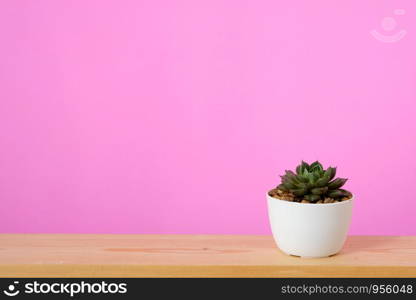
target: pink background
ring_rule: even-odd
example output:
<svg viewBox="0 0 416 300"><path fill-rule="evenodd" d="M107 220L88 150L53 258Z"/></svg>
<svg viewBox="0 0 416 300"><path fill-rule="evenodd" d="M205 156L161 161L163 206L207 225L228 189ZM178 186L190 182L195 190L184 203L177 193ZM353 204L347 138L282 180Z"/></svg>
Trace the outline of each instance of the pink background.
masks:
<svg viewBox="0 0 416 300"><path fill-rule="evenodd" d="M302 1L226 1L222 0L180 1L0 1L0 232L181 233L270 234L264 193L277 184L284 169L293 167L302 159L338 166L339 176L351 178L346 187L356 194L351 234L416 235L416 120L416 16L416 1L334 1L330 0ZM393 16L398 22L397 30L406 29L408 33L402 41L390 44L377 41L368 33L373 29L381 29L380 20L386 16ZM406 15L395 16L392 11L397 8L406 9Z"/></svg>

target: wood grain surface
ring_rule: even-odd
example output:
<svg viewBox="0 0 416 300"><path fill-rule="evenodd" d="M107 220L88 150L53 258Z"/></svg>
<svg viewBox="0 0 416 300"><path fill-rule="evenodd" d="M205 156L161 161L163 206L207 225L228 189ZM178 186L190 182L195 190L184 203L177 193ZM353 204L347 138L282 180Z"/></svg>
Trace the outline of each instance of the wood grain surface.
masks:
<svg viewBox="0 0 416 300"><path fill-rule="evenodd" d="M97 235L47 234L1 234L0 239L0 277L7 277L416 277L416 236L350 236L343 250L338 254L329 258L310 259L288 256L280 252L276 247L271 236L213 235Z"/></svg>

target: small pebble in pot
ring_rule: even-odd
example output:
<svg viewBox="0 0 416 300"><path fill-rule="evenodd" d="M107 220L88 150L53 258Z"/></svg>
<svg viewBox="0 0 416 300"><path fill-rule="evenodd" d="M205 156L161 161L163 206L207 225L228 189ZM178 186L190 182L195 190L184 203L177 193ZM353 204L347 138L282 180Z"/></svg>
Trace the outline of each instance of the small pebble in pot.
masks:
<svg viewBox="0 0 416 300"><path fill-rule="evenodd" d="M330 198L325 198L324 201L324 203L333 203L334 201L334 199Z"/></svg>

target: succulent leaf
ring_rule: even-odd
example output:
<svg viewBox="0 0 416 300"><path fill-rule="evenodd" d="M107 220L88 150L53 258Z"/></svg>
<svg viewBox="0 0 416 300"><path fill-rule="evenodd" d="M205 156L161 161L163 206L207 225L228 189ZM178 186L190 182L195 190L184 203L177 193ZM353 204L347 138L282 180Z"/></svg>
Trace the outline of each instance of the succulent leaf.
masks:
<svg viewBox="0 0 416 300"><path fill-rule="evenodd" d="M308 183L309 182L307 178L308 177L305 177L301 175L300 174L297 178L302 182L304 183Z"/></svg>
<svg viewBox="0 0 416 300"><path fill-rule="evenodd" d="M303 189L307 190L309 187L310 186L306 183L301 183L297 184L297 187Z"/></svg>
<svg viewBox="0 0 416 300"><path fill-rule="evenodd" d="M316 181L316 186L318 187L322 187L327 186L327 185L330 180L329 176L325 174L320 178L319 178L317 182Z"/></svg>
<svg viewBox="0 0 416 300"><path fill-rule="evenodd" d="M332 190L327 193L328 196L332 198L340 198L346 196L344 192L342 190L336 189L337 190Z"/></svg>
<svg viewBox="0 0 416 300"><path fill-rule="evenodd" d="M303 171L302 166L301 164L296 167L296 171L297 175L301 175Z"/></svg>
<svg viewBox="0 0 416 300"><path fill-rule="evenodd" d="M309 170L310 167L309 164L305 163L307 162L302 161L301 164L304 170L307 169L305 170Z"/></svg>
<svg viewBox="0 0 416 300"><path fill-rule="evenodd" d="M306 195L305 194L304 198L309 201L311 202L315 202L321 199L322 198L318 195L310 194Z"/></svg>
<svg viewBox="0 0 416 300"><path fill-rule="evenodd" d="M306 189L294 189L290 191L296 196L301 196L305 195L306 191Z"/></svg>
<svg viewBox="0 0 416 300"><path fill-rule="evenodd" d="M311 193L315 195L320 195L324 194L328 191L328 187L319 187L311 189Z"/></svg>
<svg viewBox="0 0 416 300"><path fill-rule="evenodd" d="M278 189L285 192L289 192L291 190L288 188L283 184L279 184L277 187L277 189Z"/></svg>
<svg viewBox="0 0 416 300"><path fill-rule="evenodd" d="M285 187L291 190L291 189L295 189L297 188L296 184L295 184L291 181L286 181L283 183Z"/></svg>
<svg viewBox="0 0 416 300"><path fill-rule="evenodd" d="M331 180L335 177L336 173L336 168L330 167L325 171L325 175L328 175L329 176L329 180Z"/></svg>
<svg viewBox="0 0 416 300"><path fill-rule="evenodd" d="M343 197L347 197L351 198L352 197L352 193L344 189L339 189L342 193L343 191Z"/></svg>
<svg viewBox="0 0 416 300"><path fill-rule="evenodd" d="M286 176L291 177L296 177L297 176L293 171L289 170L285 170Z"/></svg>
<svg viewBox="0 0 416 300"><path fill-rule="evenodd" d="M347 179L343 178L338 178L328 183L328 188L331 190L337 189L341 187L346 183Z"/></svg>
<svg viewBox="0 0 416 300"><path fill-rule="evenodd" d="M316 171L322 171L323 169L323 168L320 162L318 161L314 161L316 162L313 162L310 166L309 170L313 172Z"/></svg>

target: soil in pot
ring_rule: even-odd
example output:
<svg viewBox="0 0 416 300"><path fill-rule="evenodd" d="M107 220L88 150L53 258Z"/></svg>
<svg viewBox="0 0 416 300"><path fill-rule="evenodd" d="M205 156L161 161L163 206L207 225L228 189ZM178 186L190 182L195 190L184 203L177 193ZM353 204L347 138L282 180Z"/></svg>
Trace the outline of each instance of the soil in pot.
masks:
<svg viewBox="0 0 416 300"><path fill-rule="evenodd" d="M291 193L283 191L277 188L270 190L268 194L272 197L277 199L282 200L293 202L308 203L313 203L305 199L302 197L297 197ZM328 197L324 197L324 198L315 202L314 203L318 204L336 203L339 202L345 201L351 199L351 197L344 197L339 199L335 199Z"/></svg>

